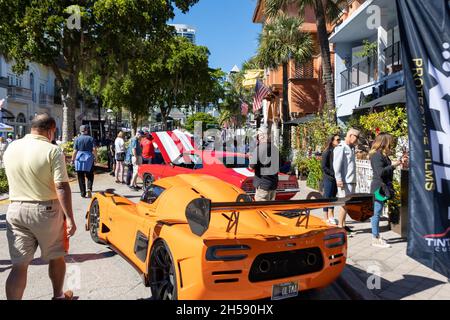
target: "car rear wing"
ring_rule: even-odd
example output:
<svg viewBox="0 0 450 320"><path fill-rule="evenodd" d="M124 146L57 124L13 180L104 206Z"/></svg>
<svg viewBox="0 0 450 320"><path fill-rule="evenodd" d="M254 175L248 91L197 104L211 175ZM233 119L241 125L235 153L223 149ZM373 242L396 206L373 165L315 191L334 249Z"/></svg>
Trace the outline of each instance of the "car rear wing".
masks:
<svg viewBox="0 0 450 320"><path fill-rule="evenodd" d="M186 217L191 230L196 235L201 236L208 230L211 216L211 213L220 213L229 220L227 231L237 233L237 228L239 220L239 215L247 211L264 210L277 211L291 218L297 218L296 226L301 226L303 222L306 222L306 229L308 226L310 211L316 209L338 206L343 206L352 219L358 221L365 221L373 216L373 195L369 194L356 194L343 198L316 199L304 200L266 201L253 201L246 195L239 195L236 202L221 202L213 203L210 199L201 198L195 199L190 202L186 208ZM229 213L229 215L224 214Z"/></svg>

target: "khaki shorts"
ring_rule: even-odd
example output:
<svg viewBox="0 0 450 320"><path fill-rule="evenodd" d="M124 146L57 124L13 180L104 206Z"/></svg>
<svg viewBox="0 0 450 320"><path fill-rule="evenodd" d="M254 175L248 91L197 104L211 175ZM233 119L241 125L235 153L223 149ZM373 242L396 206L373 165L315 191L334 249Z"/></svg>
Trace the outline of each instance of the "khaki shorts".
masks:
<svg viewBox="0 0 450 320"><path fill-rule="evenodd" d="M6 217L7 225L7 237L9 246L9 250L12 264L30 263L39 245L41 252L41 258L46 261L52 260L66 255L68 251L68 241L65 223L64 214L58 200L42 202L11 202L8 208Z"/></svg>
<svg viewBox="0 0 450 320"><path fill-rule="evenodd" d="M274 190L267 191L260 188L257 188L255 195L255 201L271 201L275 200L276 196L276 191Z"/></svg>

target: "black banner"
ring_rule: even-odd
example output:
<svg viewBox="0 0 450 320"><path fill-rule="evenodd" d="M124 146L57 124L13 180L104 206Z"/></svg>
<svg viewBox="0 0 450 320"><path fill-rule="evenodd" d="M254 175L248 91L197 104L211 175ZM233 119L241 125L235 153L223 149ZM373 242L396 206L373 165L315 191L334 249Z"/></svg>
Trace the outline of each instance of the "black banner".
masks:
<svg viewBox="0 0 450 320"><path fill-rule="evenodd" d="M450 0L397 0L397 9L402 47L409 125L410 151L409 221L408 242L407 254L417 261L450 278L450 33Z"/></svg>

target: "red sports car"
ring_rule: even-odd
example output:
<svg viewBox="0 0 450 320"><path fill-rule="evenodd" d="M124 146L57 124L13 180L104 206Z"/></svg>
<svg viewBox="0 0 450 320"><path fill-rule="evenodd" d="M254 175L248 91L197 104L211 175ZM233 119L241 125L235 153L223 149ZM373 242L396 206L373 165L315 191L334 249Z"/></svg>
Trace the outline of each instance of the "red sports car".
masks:
<svg viewBox="0 0 450 320"><path fill-rule="evenodd" d="M156 154L154 164L149 164L141 165L138 172L139 176L144 182L144 186L149 186L151 182L163 178L183 174L195 173L212 175L222 180L232 184L244 190L249 194L254 194L255 190L253 183L254 172L248 169L249 165L249 158L244 154L229 152L199 150L195 150L192 143L192 139L187 135L181 132L175 132L167 131L165 132L154 132L152 133ZM286 200L290 199L299 191L298 182L295 176L280 173L276 200Z"/></svg>

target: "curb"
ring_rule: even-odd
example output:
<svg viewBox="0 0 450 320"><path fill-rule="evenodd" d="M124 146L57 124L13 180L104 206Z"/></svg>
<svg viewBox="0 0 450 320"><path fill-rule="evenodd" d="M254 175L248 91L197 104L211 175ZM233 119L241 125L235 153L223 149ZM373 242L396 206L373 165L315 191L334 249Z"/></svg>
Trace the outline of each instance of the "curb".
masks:
<svg viewBox="0 0 450 320"><path fill-rule="evenodd" d="M360 278L352 271L346 266L340 276L336 281L337 283L345 292L352 300L381 300L380 298L371 292Z"/></svg>

